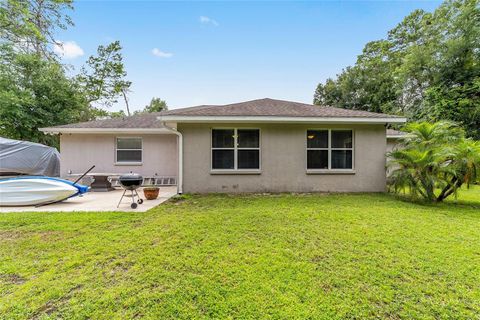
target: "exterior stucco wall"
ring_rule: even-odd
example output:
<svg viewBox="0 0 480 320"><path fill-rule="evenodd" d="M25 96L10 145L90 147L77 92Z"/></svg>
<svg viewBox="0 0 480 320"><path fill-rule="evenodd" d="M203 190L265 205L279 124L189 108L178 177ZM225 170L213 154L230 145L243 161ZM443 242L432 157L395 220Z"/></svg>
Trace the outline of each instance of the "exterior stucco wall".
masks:
<svg viewBox="0 0 480 320"><path fill-rule="evenodd" d="M386 151L387 153L392 151L397 144L398 144L398 140L396 139L387 139L387 146Z"/></svg>
<svg viewBox="0 0 480 320"><path fill-rule="evenodd" d="M387 144L386 153L388 153L394 150L396 146L400 143L399 142L398 138L388 138L387 140ZM389 165L391 166L387 166L387 177L390 176L391 172L397 168L397 166L395 166ZM390 158L388 156L387 159L387 164Z"/></svg>
<svg viewBox="0 0 480 320"><path fill-rule="evenodd" d="M61 169L61 176L68 176L69 172L76 173L82 173L94 164L96 166L93 172L120 173L127 173L131 171L146 176L153 176L157 174L160 176L177 176L178 161L177 160L177 139L176 135L163 134L133 135L97 134L61 134L60 139ZM127 136L141 137L143 145L143 161L141 165L119 165L115 164L115 137Z"/></svg>
<svg viewBox="0 0 480 320"><path fill-rule="evenodd" d="M219 124L179 124L178 128L184 138L184 192L191 193L226 192L384 192L386 187L385 159L386 141L386 134L384 125L327 125L261 124L257 125ZM239 127L261 128L261 174L211 174L211 129L220 127L228 128ZM318 128L341 128L354 130L354 174L306 174L306 130Z"/></svg>

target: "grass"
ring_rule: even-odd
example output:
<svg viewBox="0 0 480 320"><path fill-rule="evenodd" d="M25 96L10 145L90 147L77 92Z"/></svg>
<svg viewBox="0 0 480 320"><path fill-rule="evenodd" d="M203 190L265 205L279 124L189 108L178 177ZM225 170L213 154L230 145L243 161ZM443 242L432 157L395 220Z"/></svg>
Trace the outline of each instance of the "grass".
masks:
<svg viewBox="0 0 480 320"><path fill-rule="evenodd" d="M180 318L315 319L378 318L401 319L477 318L480 313L480 187L460 193L460 199L437 205L425 205L409 203L387 194L231 196L227 195L187 196L144 213L0 213L0 318L9 319L79 319Z"/></svg>

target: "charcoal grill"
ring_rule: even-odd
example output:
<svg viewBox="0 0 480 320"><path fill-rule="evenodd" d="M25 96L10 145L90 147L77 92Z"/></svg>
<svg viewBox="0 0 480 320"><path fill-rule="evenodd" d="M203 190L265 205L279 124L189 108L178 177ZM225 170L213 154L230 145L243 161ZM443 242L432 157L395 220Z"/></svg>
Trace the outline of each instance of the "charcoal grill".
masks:
<svg viewBox="0 0 480 320"><path fill-rule="evenodd" d="M131 207L133 209L137 208L137 203L142 204L144 199L141 199L137 191L137 190L141 185L143 181L143 177L141 175L133 173L128 173L130 174L125 174L120 176L118 180L121 186L123 187L124 191L120 200L116 208L118 208L122 201L127 191L130 191L132 200ZM135 202L135 197L137 199Z"/></svg>

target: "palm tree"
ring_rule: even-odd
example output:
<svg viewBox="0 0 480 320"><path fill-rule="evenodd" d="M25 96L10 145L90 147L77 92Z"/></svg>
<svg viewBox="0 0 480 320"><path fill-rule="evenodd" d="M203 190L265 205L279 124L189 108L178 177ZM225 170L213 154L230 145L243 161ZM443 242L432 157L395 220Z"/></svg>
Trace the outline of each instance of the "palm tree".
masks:
<svg viewBox="0 0 480 320"><path fill-rule="evenodd" d="M466 184L468 188L472 183L475 183L480 176L480 142L466 139L454 146L453 156L448 160L448 166L449 170L445 170L446 178L448 182L442 189L436 200L437 201L442 201L450 195L454 193L464 184Z"/></svg>
<svg viewBox="0 0 480 320"><path fill-rule="evenodd" d="M432 123L409 123L405 129L408 133L400 147L388 154L390 159L389 164L393 169L390 180L395 192L407 190L414 196L419 196L430 202L440 202L458 190L464 183L468 185L477 179L480 168L480 143L465 138L463 130L451 122L442 122Z"/></svg>
<svg viewBox="0 0 480 320"><path fill-rule="evenodd" d="M397 167L393 171L391 175L392 184L396 193L406 189L410 191L413 196L420 196L432 202L435 198L434 192L437 178L440 169L438 156L431 150L421 150L406 148L393 151L389 155L391 159L389 165Z"/></svg>

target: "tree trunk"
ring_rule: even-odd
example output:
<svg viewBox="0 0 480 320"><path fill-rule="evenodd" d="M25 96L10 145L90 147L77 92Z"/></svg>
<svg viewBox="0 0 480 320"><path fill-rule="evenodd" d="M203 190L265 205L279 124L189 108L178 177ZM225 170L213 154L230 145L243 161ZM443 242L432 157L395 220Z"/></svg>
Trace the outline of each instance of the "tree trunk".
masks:
<svg viewBox="0 0 480 320"><path fill-rule="evenodd" d="M453 193L456 189L460 188L463 183L464 182L460 179L454 177L451 181L451 184L447 185L441 192L439 196L436 198L436 202L441 202Z"/></svg>
<svg viewBox="0 0 480 320"><path fill-rule="evenodd" d="M121 91L126 105L127 115L130 116L131 114L129 108L128 99L126 95L125 89L122 89Z"/></svg>
<svg viewBox="0 0 480 320"><path fill-rule="evenodd" d="M44 2L43 0L39 0L33 3L36 3L36 5L33 23L42 35L47 31L44 28L43 22L44 16L43 18L42 13ZM39 56L44 56L44 50L42 40L39 35L36 35L34 40L33 41L34 43L32 44L34 52Z"/></svg>

